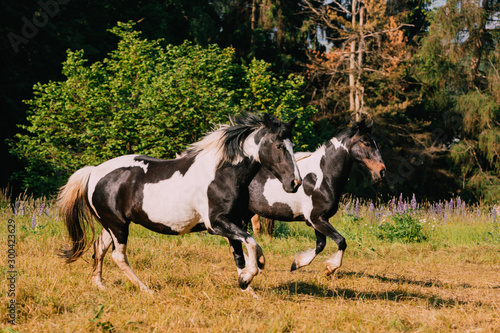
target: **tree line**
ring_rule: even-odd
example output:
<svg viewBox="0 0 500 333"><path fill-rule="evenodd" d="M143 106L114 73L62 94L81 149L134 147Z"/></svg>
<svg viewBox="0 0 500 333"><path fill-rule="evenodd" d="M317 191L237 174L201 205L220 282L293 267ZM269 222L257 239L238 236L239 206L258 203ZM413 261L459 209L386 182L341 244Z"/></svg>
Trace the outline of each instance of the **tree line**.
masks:
<svg viewBox="0 0 500 333"><path fill-rule="evenodd" d="M216 123L228 121L228 116L246 109L273 112L285 118L297 115L301 117L297 129L296 150L312 149L335 134L351 120L372 117L377 125L373 132L388 166L387 182L374 186L361 169L353 169L348 191L354 194L371 197L415 193L433 200L453 196L471 200L497 201L500 197L500 146L498 1L454 0L434 8L429 0L388 1L376 0L358 1L273 0L219 1L92 1L82 2L43 0L36 2L6 3L1 29L5 40L1 54L5 66L0 95L6 113L2 127L2 187L9 182L18 188L27 187L38 194L50 194L74 168L86 163L93 164L122 153L143 153L166 158L172 157Z"/></svg>

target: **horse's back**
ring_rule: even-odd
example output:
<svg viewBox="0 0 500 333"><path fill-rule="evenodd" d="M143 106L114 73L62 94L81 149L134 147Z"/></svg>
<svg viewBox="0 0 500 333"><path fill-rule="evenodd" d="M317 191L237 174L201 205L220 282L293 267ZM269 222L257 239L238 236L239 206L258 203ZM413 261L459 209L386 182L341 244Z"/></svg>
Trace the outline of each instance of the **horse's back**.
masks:
<svg viewBox="0 0 500 333"><path fill-rule="evenodd" d="M108 161L96 167L89 181L88 194L91 205L98 216L118 212L125 219L135 222L155 231L165 233L186 233L203 220L200 211L208 211L206 203L206 193L207 181L201 171L201 165L195 163L195 157L186 156L173 160L163 160L140 155L125 155Z"/></svg>

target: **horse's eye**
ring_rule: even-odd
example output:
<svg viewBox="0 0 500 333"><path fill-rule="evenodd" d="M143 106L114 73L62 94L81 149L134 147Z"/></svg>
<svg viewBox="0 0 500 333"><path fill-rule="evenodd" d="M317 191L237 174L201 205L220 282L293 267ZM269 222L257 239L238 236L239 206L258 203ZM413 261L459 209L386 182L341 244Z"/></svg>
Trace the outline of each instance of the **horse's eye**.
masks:
<svg viewBox="0 0 500 333"><path fill-rule="evenodd" d="M280 143L275 146L279 149L283 149L284 147L284 145Z"/></svg>

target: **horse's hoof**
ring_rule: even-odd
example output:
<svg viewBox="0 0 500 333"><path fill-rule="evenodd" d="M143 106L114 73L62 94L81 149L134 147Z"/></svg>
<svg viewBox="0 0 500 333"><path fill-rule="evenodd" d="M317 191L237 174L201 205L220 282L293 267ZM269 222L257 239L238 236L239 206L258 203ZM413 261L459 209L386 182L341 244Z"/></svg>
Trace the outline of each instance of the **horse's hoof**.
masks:
<svg viewBox="0 0 500 333"><path fill-rule="evenodd" d="M265 258L263 255L259 257L257 263L259 269L262 270L264 269L265 265Z"/></svg>
<svg viewBox="0 0 500 333"><path fill-rule="evenodd" d="M292 272L298 269L299 267L297 265L296 261L294 261L291 266L291 270L290 271Z"/></svg>
<svg viewBox="0 0 500 333"><path fill-rule="evenodd" d="M250 282L251 281L245 281L245 280L240 277L242 276L238 277L238 281L240 288L244 291L249 286Z"/></svg>
<svg viewBox="0 0 500 333"><path fill-rule="evenodd" d="M329 276L333 274L339 267L331 268L327 266L326 270L325 271L326 276Z"/></svg>

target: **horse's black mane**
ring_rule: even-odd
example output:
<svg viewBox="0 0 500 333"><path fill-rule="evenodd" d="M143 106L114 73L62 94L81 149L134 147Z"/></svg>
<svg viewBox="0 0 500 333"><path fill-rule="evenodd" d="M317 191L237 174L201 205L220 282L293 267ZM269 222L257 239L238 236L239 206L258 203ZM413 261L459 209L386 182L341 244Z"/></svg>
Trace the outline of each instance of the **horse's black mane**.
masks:
<svg viewBox="0 0 500 333"><path fill-rule="evenodd" d="M336 137L339 141L344 143L345 141L349 140L357 133L361 135L365 134L366 133L370 133L372 124L371 123L367 124L366 125L365 119L363 119L357 122L353 122L352 126L349 127L340 132Z"/></svg>
<svg viewBox="0 0 500 333"><path fill-rule="evenodd" d="M219 166L226 162L230 162L245 156L243 146L245 141L251 133L261 128L269 130L272 133L277 133L280 139L286 138L290 138L292 133L292 129L272 115L260 115L251 113L236 116L230 119L232 125L223 125L218 129L206 135L205 138L215 134L219 133L217 148L222 155L219 164ZM185 153L195 155L201 152L207 146L200 144L204 139L197 143L193 144Z"/></svg>

